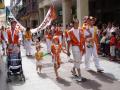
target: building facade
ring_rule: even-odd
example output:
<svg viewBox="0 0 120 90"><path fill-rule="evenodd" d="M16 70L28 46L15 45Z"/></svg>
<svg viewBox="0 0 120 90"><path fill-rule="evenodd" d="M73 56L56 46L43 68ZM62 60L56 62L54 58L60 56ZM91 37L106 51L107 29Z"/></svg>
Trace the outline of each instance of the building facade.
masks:
<svg viewBox="0 0 120 90"><path fill-rule="evenodd" d="M98 20L104 22L113 21L115 20L120 22L120 4L120 0L23 0L23 6L21 10L20 10L18 15L17 16L17 17L22 24L23 25L26 27L30 27L34 28L40 25L44 19L49 9L52 4L55 6L57 13L57 20L55 21L63 23L64 28L66 24L70 23L74 16L78 16L77 17L79 20L81 25L82 25L83 17L87 15L95 16Z"/></svg>
<svg viewBox="0 0 120 90"><path fill-rule="evenodd" d="M88 5L88 0L39 0L39 14L40 18L39 16L40 23L42 22L44 18L42 18L46 16L45 15L48 10L50 6L50 5L54 4L58 12L58 17L62 16L60 17L62 17L61 19L63 20L61 20L63 23L64 28L66 24L70 23L73 17L73 13L72 12L73 8L76 8L76 12L78 12L76 14L80 22L81 25L82 23L82 18L87 15L89 14Z"/></svg>
<svg viewBox="0 0 120 90"><path fill-rule="evenodd" d="M17 18L23 26L27 27L36 28L39 24L39 22L38 17L39 19L38 14L38 1L36 0L24 0L22 1L23 3L21 11L20 9L18 15L17 14Z"/></svg>
<svg viewBox="0 0 120 90"><path fill-rule="evenodd" d="M110 21L114 22L114 21L118 23L120 23L120 0L89 0L89 12L90 10L89 14L95 16L101 21L106 23L106 22Z"/></svg>

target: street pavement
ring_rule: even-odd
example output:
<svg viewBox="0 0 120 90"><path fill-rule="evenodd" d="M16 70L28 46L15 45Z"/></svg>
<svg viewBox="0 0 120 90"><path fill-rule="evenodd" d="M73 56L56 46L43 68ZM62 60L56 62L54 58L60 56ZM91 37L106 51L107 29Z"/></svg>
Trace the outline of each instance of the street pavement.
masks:
<svg viewBox="0 0 120 90"><path fill-rule="evenodd" d="M0 75L0 90L120 90L120 64L106 60L106 58L99 58L101 59L100 62L104 70L104 73L97 73L93 63L91 59L91 67L93 71L89 72L87 72L84 68L84 56L83 59L83 64L81 65L82 71L82 76L87 79L82 82L76 82L73 78L70 71L71 71L73 64L68 62L68 59L66 55L62 53L61 56L61 57L63 64L62 63L60 70L59 68L59 73L61 77L61 79L60 80L56 80L53 66L52 61L52 59L50 55L44 57L43 64L42 74L37 74L36 69L36 65L34 57L29 58L25 56L25 51L23 47L21 47L22 54L23 68L24 73L26 80L25 82L20 82L16 81L16 80L11 83L6 84L5 82L6 78L6 72L5 65L2 66L4 66L2 71L3 71ZM42 44L42 49L45 53L46 51L46 46L43 42ZM35 53L35 49L33 46L33 53L32 51L33 55ZM4 60L3 60L4 62L6 61ZM5 60L5 57L4 58Z"/></svg>
<svg viewBox="0 0 120 90"><path fill-rule="evenodd" d="M2 61L1 59L0 70L0 90L8 90L8 86L6 82L6 75L7 77L6 70L6 63L5 65L6 61L5 63L6 58L4 56Z"/></svg>

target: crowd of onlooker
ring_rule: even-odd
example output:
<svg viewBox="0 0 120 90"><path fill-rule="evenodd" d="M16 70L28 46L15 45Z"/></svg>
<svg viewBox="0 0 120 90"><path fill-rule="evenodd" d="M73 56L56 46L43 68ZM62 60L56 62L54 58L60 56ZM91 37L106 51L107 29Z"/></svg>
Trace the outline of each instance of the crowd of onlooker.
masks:
<svg viewBox="0 0 120 90"><path fill-rule="evenodd" d="M101 53L103 57L107 57L111 60L115 60L116 61L120 60L120 28L118 24L110 22L107 23L109 24L102 24L102 27L100 28L98 36L99 36L100 46L100 53Z"/></svg>

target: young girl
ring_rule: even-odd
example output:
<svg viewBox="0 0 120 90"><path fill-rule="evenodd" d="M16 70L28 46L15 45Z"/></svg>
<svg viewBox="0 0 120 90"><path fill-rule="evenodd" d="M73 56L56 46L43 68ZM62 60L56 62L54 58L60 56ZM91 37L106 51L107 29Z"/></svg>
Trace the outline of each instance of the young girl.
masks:
<svg viewBox="0 0 120 90"><path fill-rule="evenodd" d="M51 45L51 49L52 59L54 64L54 68L56 76L56 79L59 79L60 78L58 74L58 69L60 68L61 62L60 54L61 52L62 51L67 54L67 51L66 53L64 49L63 49L61 44L59 44L59 37L58 36L54 36L53 39L53 44Z"/></svg>
<svg viewBox="0 0 120 90"><path fill-rule="evenodd" d="M35 42L35 46L40 46L40 43L39 39L36 39Z"/></svg>
<svg viewBox="0 0 120 90"><path fill-rule="evenodd" d="M40 46L36 46L36 51L35 55L36 61L36 71L39 73L41 73L42 65L43 56L43 52L41 50L41 46L39 45Z"/></svg>

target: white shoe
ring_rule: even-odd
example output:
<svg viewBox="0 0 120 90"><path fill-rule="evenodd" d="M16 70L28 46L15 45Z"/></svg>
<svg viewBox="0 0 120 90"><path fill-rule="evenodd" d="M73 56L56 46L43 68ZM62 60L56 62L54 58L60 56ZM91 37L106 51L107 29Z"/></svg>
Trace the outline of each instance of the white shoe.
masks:
<svg viewBox="0 0 120 90"><path fill-rule="evenodd" d="M80 82L82 81L82 77L78 77L76 80Z"/></svg>
<svg viewBox="0 0 120 90"><path fill-rule="evenodd" d="M78 80L78 77L75 77L72 79L77 80Z"/></svg>
<svg viewBox="0 0 120 90"><path fill-rule="evenodd" d="M90 71L92 69L90 68L84 68L88 71Z"/></svg>

